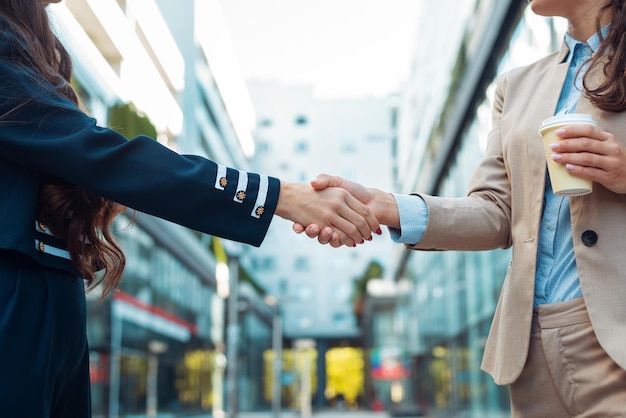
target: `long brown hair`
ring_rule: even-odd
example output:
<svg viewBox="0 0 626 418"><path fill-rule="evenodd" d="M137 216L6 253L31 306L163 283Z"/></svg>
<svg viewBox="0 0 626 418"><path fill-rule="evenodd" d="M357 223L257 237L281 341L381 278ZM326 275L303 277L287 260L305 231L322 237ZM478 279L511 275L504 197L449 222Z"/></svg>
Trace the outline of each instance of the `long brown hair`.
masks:
<svg viewBox="0 0 626 418"><path fill-rule="evenodd" d="M74 265L87 282L89 289L103 283L103 298L119 284L125 264L125 256L122 249L116 242L110 230L116 216L123 211L124 207L57 178L43 177L39 195L38 220L47 226L54 235L66 241ZM41 77L41 83L50 86L79 107L79 100L75 91L71 86L72 64L70 56L51 29L47 11L41 0L0 0L0 14L9 22L17 40L21 45L20 65L26 65ZM102 275L96 274L102 270Z"/></svg>
<svg viewBox="0 0 626 418"><path fill-rule="evenodd" d="M605 37L601 37L600 53L594 55L589 67L599 66L606 54L607 58L603 70L605 77L604 81L596 87L590 88L586 82L584 86L588 89L586 93L591 102L603 110L617 112L626 110L626 14L624 10L624 0L607 0L605 5L601 9L596 22L597 31L600 32L603 17L608 14L611 18L609 30ZM587 71L586 76L591 71Z"/></svg>

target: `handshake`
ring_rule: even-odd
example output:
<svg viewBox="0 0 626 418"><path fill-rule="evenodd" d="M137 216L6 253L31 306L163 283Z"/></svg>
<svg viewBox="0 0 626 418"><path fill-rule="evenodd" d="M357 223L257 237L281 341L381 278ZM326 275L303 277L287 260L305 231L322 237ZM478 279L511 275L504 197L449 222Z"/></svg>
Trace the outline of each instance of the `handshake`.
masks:
<svg viewBox="0 0 626 418"><path fill-rule="evenodd" d="M317 238L321 244L329 244L333 247L347 246L352 247L372 240L372 232L379 235L382 233L380 225L386 225L399 228L399 217L396 202L392 195L375 188L368 188L360 184L335 176L321 174L308 185L300 183L289 183L281 182L281 190L275 214L294 222L293 230L297 233L305 232L310 238Z"/></svg>

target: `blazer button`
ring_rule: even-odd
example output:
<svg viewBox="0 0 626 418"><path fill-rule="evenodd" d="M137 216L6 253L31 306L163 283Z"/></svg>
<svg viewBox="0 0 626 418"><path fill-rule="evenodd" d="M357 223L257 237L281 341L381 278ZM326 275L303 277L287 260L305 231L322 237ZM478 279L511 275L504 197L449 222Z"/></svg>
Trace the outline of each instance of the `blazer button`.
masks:
<svg viewBox="0 0 626 418"><path fill-rule="evenodd" d="M592 230L588 230L582 233L582 241L585 246L589 247L593 246L597 243L598 237L597 233Z"/></svg>

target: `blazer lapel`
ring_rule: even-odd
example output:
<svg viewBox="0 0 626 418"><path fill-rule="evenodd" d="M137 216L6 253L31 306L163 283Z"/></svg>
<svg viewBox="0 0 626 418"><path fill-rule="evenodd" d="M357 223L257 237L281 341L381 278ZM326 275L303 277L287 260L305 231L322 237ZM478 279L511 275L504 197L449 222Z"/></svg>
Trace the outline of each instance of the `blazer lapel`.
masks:
<svg viewBox="0 0 626 418"><path fill-rule="evenodd" d="M532 173L541 173L545 178L546 166L545 153L541 139L538 130L543 120L554 115L560 97L562 86L566 77L569 65L565 60L569 51L567 46L564 41L559 54L555 56L555 59L546 70L541 78L537 80L536 87L532 93L534 96L532 109L529 113L528 125L530 130L527 146L530 167Z"/></svg>
<svg viewBox="0 0 626 418"><path fill-rule="evenodd" d="M526 144L529 179L525 184L529 186L526 193L529 204L533 207L542 208L544 195L547 168L545 152L538 130L543 120L554 115L564 81L567 74L568 63L564 61L569 51L564 41L560 53L556 55L554 61L547 63L547 67L541 72L531 93L534 97L531 101L532 105L528 115L527 123L528 129ZM542 209L535 212L540 216Z"/></svg>

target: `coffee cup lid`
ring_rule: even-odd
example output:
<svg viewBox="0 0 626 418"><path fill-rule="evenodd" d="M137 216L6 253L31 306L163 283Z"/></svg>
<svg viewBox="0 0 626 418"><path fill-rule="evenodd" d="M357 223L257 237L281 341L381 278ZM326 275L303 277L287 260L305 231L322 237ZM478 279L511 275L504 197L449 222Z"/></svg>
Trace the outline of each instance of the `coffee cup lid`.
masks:
<svg viewBox="0 0 626 418"><path fill-rule="evenodd" d="M548 118L543 121L539 131L540 132L544 130L555 126L571 124L588 124L592 125L597 126L597 124L593 119L592 115L586 114L573 113L571 114L565 114L553 116Z"/></svg>

